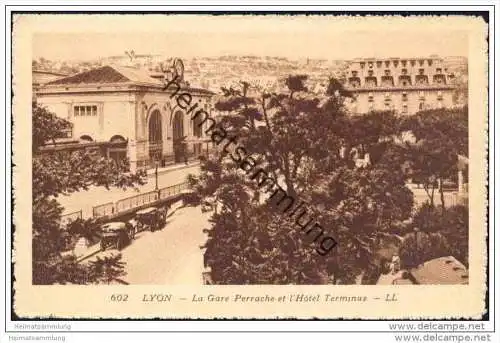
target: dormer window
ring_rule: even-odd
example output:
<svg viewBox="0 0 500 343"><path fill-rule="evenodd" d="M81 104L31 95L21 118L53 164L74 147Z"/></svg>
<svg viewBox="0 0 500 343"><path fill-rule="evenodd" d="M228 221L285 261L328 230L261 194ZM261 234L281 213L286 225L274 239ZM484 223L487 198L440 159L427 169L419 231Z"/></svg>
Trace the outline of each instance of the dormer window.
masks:
<svg viewBox="0 0 500 343"><path fill-rule="evenodd" d="M383 67L382 66L382 61L378 61L376 62L377 68Z"/></svg>
<svg viewBox="0 0 500 343"><path fill-rule="evenodd" d="M365 62L360 62L361 69L362 68L366 67L365 66Z"/></svg>
<svg viewBox="0 0 500 343"><path fill-rule="evenodd" d="M424 60L419 60L419 65L422 66L424 65Z"/></svg>
<svg viewBox="0 0 500 343"><path fill-rule="evenodd" d="M432 66L432 61L430 58L428 61L428 66Z"/></svg>
<svg viewBox="0 0 500 343"><path fill-rule="evenodd" d="M410 63L412 67L414 67L416 63L416 61L415 60L411 60Z"/></svg>
<svg viewBox="0 0 500 343"><path fill-rule="evenodd" d="M390 66L390 61L385 61L385 66L388 67Z"/></svg>
<svg viewBox="0 0 500 343"><path fill-rule="evenodd" d="M398 67L399 61L398 60L394 60L393 63L394 67Z"/></svg>
<svg viewBox="0 0 500 343"><path fill-rule="evenodd" d="M437 75L434 75L433 79L433 83L438 84L443 84L447 83L445 81L444 75L440 74L435 74Z"/></svg>
<svg viewBox="0 0 500 343"><path fill-rule="evenodd" d="M403 67L406 67L407 63L407 61L406 60L402 60L402 62L401 62Z"/></svg>

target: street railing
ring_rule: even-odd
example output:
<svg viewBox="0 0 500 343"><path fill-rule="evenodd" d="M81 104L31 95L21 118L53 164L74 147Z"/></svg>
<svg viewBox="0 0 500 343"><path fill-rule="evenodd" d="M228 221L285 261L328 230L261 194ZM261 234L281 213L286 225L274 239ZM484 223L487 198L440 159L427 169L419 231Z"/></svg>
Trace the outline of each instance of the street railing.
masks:
<svg viewBox="0 0 500 343"><path fill-rule="evenodd" d="M109 203L104 204L93 207L92 211L94 219L95 218L100 217L108 215L113 214L115 209L114 207L114 203L113 202L109 202Z"/></svg>
<svg viewBox="0 0 500 343"><path fill-rule="evenodd" d="M71 222L76 220L77 219L82 219L82 210L78 211L76 211L71 213L65 214L61 216L61 225L65 226L66 225Z"/></svg>
<svg viewBox="0 0 500 343"><path fill-rule="evenodd" d="M117 212L121 212L150 203L155 202L158 198L158 191L153 191L151 192L145 193L135 196L123 199L116 202L116 206Z"/></svg>
<svg viewBox="0 0 500 343"><path fill-rule="evenodd" d="M111 202L93 207L92 212L94 218L98 218L120 213L154 203L159 200L163 200L179 194L184 190L188 188L188 182L182 183L162 188L157 191L151 191L116 201L115 203ZM78 211L64 216L65 217L78 214L80 219L82 216L82 211Z"/></svg>
<svg viewBox="0 0 500 343"><path fill-rule="evenodd" d="M187 188L187 183L183 183L175 185L169 187L163 188L159 190L159 199L164 199L169 197L180 193L185 189Z"/></svg>

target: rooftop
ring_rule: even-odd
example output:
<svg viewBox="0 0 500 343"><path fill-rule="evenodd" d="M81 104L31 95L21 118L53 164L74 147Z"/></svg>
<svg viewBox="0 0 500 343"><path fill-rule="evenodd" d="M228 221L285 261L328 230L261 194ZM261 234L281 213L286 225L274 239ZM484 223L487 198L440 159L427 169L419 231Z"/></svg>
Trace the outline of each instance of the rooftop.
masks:
<svg viewBox="0 0 500 343"><path fill-rule="evenodd" d="M411 275L418 284L468 284L468 272L465 266L452 256L447 256L434 259L426 262L416 268L410 270Z"/></svg>
<svg viewBox="0 0 500 343"><path fill-rule="evenodd" d="M150 73L146 70L133 67L114 65L108 65L93 69L73 75L61 78L47 83L46 86L65 86L69 85L76 86L81 86L122 84L129 84L163 89L165 87L165 83L160 79L152 77ZM183 89L188 92L191 91L208 94L213 94L213 93L205 89L190 87L184 87Z"/></svg>
<svg viewBox="0 0 500 343"><path fill-rule="evenodd" d="M96 84L123 83L150 84L148 85L163 86L162 82L151 77L144 71L136 68L113 65L114 66L108 65L94 69L56 80L48 83L48 85L88 84Z"/></svg>

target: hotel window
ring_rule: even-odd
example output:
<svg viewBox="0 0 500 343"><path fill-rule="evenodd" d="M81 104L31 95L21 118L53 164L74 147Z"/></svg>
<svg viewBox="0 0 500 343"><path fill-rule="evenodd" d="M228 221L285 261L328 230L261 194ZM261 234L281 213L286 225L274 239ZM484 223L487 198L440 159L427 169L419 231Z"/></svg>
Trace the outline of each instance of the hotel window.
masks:
<svg viewBox="0 0 500 343"><path fill-rule="evenodd" d="M352 71L352 76L355 77L357 76L357 71Z"/></svg>
<svg viewBox="0 0 500 343"><path fill-rule="evenodd" d="M437 99L438 101L442 101L443 100L443 96L441 91L439 91L437 95Z"/></svg>
<svg viewBox="0 0 500 343"><path fill-rule="evenodd" d="M407 102L408 101L408 97L406 93L403 93L402 96L402 100L403 102Z"/></svg>
<svg viewBox="0 0 500 343"><path fill-rule="evenodd" d="M377 61L376 64L379 69L382 65L382 61Z"/></svg>
<svg viewBox="0 0 500 343"><path fill-rule="evenodd" d="M361 62L360 64L361 68L364 68L365 66L365 62Z"/></svg>
<svg viewBox="0 0 500 343"><path fill-rule="evenodd" d="M397 60L395 60L393 61L394 67L397 67L399 63L399 61Z"/></svg>
<svg viewBox="0 0 500 343"><path fill-rule="evenodd" d="M373 70L369 70L368 72L368 76L371 76L369 77L373 76Z"/></svg>
<svg viewBox="0 0 500 343"><path fill-rule="evenodd" d="M419 75L424 75L424 69L422 68L420 69L419 70Z"/></svg>
<svg viewBox="0 0 500 343"><path fill-rule="evenodd" d="M390 61L385 61L385 66L388 67L390 66Z"/></svg>
<svg viewBox="0 0 500 343"><path fill-rule="evenodd" d="M419 103L419 110L423 110L425 105L425 103L422 99Z"/></svg>
<svg viewBox="0 0 500 343"><path fill-rule="evenodd" d="M416 63L416 61L415 60L411 60L410 63L412 67L414 67Z"/></svg>
<svg viewBox="0 0 500 343"><path fill-rule="evenodd" d="M437 74L441 74L442 73L442 69L441 68L437 68L436 71Z"/></svg>
<svg viewBox="0 0 500 343"><path fill-rule="evenodd" d="M407 69L402 69L402 75L407 75L408 72Z"/></svg>
<svg viewBox="0 0 500 343"><path fill-rule="evenodd" d="M385 75L386 76L390 76L390 71L391 70L387 69L384 71Z"/></svg>
<svg viewBox="0 0 500 343"><path fill-rule="evenodd" d="M432 66L432 60L429 59L428 61L428 65L431 66Z"/></svg>
<svg viewBox="0 0 500 343"><path fill-rule="evenodd" d="M403 67L406 67L407 63L407 62L408 61L404 60L401 62Z"/></svg>
<svg viewBox="0 0 500 343"><path fill-rule="evenodd" d="M74 116L97 116L97 106L93 105L94 106L74 106Z"/></svg>
<svg viewBox="0 0 500 343"><path fill-rule="evenodd" d="M369 68L373 68L373 63L371 62L368 64Z"/></svg>
<svg viewBox="0 0 500 343"><path fill-rule="evenodd" d="M419 65L422 66L424 65L424 60L419 60Z"/></svg>

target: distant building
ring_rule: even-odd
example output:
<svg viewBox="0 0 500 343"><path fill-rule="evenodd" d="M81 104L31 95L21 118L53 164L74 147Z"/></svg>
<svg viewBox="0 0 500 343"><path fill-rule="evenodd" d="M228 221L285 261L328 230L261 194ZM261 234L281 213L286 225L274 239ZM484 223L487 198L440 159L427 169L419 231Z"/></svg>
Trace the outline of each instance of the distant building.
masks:
<svg viewBox="0 0 500 343"><path fill-rule="evenodd" d="M192 98L191 105L198 104L197 109L204 109L207 113L211 113L211 98L213 93L204 89L188 87L184 82L180 91L174 85L165 90L165 81L152 77L147 71L130 67L118 66L104 66L95 69L49 82L39 89L37 102L60 117L65 118L73 124L72 132L68 136L74 143L51 148L56 149L67 148L76 149L80 146L99 146L105 155L117 160L127 157L130 162L131 170L184 161L184 142L188 142L188 154L195 158L209 148L209 140L205 133L206 128L196 125L204 119L200 114L195 122L178 106L176 93L188 93ZM209 122L204 122L207 127Z"/></svg>
<svg viewBox="0 0 500 343"><path fill-rule="evenodd" d="M58 79L67 76L67 74L57 73L55 72L35 69L32 72L32 100L36 102L36 95L41 86L47 83Z"/></svg>
<svg viewBox="0 0 500 343"><path fill-rule="evenodd" d="M375 110L393 110L403 115L416 113L421 110L435 108L452 107L454 87L452 84L453 74L448 72L447 67L443 62L442 58L432 56L427 58L415 58L357 59L350 62L347 71L345 88L353 92L354 97L348 106L353 113L365 113Z"/></svg>

